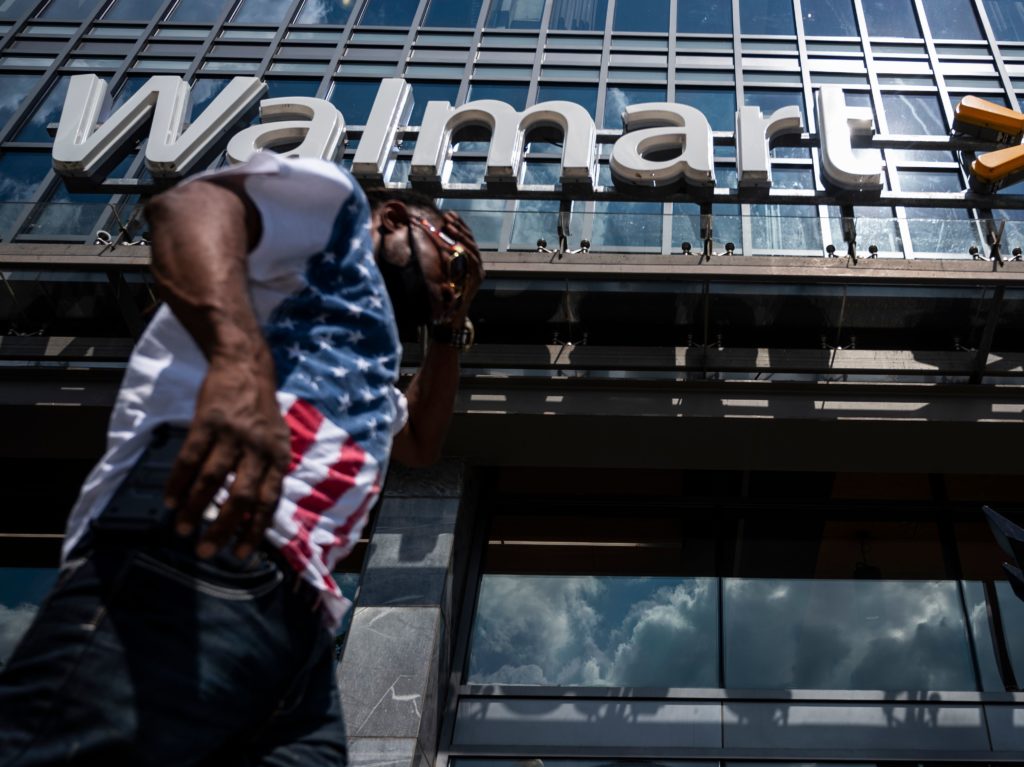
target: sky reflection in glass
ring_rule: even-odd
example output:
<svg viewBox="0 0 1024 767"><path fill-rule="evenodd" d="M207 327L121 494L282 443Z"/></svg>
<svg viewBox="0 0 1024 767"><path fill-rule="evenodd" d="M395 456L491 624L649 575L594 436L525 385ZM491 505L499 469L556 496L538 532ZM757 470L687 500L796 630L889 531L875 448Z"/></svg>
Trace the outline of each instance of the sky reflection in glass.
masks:
<svg viewBox="0 0 1024 767"><path fill-rule="evenodd" d="M550 19L550 28L558 30L601 31L605 28L607 12L607 0L553 0L553 4Z"/></svg>
<svg viewBox="0 0 1024 767"><path fill-rule="evenodd" d="M469 683L666 687L717 687L717 588L714 578L651 578L608 576L483 576L471 650Z"/></svg>
<svg viewBox="0 0 1024 767"><path fill-rule="evenodd" d="M326 25L342 25L346 23L355 4L354 0L306 0L295 20L295 24Z"/></svg>
<svg viewBox="0 0 1024 767"><path fill-rule="evenodd" d="M860 689L914 691L919 690L975 690L976 686L956 584L950 581L823 581L763 579L726 579L724 588L725 674L726 687L754 689Z"/></svg>
<svg viewBox="0 0 1024 767"><path fill-rule="evenodd" d="M36 613L38 606L55 583L58 572L56 568L1 568L0 573L0 669L5 665L11 653L29 626Z"/></svg>

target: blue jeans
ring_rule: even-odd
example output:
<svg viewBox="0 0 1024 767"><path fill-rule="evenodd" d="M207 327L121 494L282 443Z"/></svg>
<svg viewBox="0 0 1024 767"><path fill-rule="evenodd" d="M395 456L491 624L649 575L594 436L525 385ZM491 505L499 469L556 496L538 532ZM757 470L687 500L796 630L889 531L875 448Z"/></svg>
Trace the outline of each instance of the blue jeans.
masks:
<svg viewBox="0 0 1024 767"><path fill-rule="evenodd" d="M334 672L334 642L321 617L316 591L273 553L263 553L242 564L228 555L207 563L192 556L194 542L178 539L165 519L151 529L109 532L94 528L59 576L59 580L0 677L0 767L32 767L46 765L168 765L345 766L345 736ZM165 464L147 457L119 491L111 505L146 498L160 505Z"/></svg>

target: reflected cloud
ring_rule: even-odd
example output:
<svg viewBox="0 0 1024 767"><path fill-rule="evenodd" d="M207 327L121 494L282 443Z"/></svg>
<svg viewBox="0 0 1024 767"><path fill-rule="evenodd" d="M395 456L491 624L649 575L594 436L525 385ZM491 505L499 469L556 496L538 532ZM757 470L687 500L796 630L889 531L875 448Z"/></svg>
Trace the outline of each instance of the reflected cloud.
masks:
<svg viewBox="0 0 1024 767"><path fill-rule="evenodd" d="M0 605L0 669L4 666L22 637L28 629L38 610L37 605L23 604L16 607L9 607L5 605Z"/></svg>

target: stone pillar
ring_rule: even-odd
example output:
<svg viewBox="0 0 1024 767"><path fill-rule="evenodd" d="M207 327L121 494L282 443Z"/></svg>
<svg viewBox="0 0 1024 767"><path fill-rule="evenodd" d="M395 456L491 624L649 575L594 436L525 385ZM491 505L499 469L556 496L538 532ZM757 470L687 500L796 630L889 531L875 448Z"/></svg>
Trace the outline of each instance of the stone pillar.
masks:
<svg viewBox="0 0 1024 767"><path fill-rule="evenodd" d="M395 466L390 473L372 536L349 634L337 674L348 737L350 767L429 767L436 756L442 690L447 685L452 617L452 582L456 522L463 494L465 466L459 461L445 461L430 469L408 470Z"/></svg>

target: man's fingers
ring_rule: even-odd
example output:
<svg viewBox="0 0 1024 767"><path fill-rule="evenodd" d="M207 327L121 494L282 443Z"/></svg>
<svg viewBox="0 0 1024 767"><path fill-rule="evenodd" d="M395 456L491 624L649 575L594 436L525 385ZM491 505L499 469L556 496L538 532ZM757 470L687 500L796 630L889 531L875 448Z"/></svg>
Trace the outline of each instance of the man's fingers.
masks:
<svg viewBox="0 0 1024 767"><path fill-rule="evenodd" d="M187 513L184 507L189 491L210 448L212 434L208 428L195 425L188 433L179 451L176 461L169 474L165 490L165 504L168 508L179 511L177 522L180 532L187 534L195 524L197 520Z"/></svg>
<svg viewBox="0 0 1024 767"><path fill-rule="evenodd" d="M204 533L197 547L197 555L201 558L209 558L226 545L229 540L241 531L246 519L250 517L257 502L259 485L263 476L266 463L264 458L254 451L246 451L238 461L234 479L228 492L228 498L221 507L217 518Z"/></svg>
<svg viewBox="0 0 1024 767"><path fill-rule="evenodd" d="M281 495L284 471L281 467L270 465L263 476L257 491L257 498L247 523L240 535L238 545L235 551L237 557L244 559L249 556L259 545L262 540L264 532L271 522Z"/></svg>
<svg viewBox="0 0 1024 767"><path fill-rule="evenodd" d="M220 488L224 485L228 474L235 469L238 459L239 450L235 439L222 436L214 441L200 468L194 477L185 502L179 511L178 533L186 534L191 531ZM187 530L185 525L191 525Z"/></svg>

